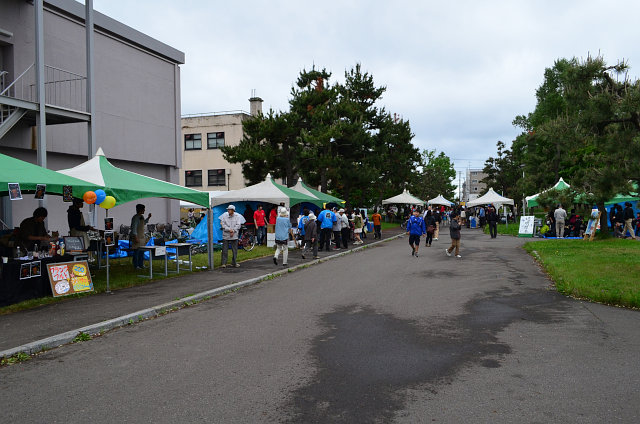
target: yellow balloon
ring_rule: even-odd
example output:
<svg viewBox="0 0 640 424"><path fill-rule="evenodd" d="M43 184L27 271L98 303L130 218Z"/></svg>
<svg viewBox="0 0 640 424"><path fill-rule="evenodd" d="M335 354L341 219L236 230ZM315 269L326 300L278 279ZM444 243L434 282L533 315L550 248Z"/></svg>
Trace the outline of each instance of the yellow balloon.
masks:
<svg viewBox="0 0 640 424"><path fill-rule="evenodd" d="M112 196L106 196L106 198L101 202L99 206L102 208L107 209L109 209L115 206L116 202L116 199Z"/></svg>

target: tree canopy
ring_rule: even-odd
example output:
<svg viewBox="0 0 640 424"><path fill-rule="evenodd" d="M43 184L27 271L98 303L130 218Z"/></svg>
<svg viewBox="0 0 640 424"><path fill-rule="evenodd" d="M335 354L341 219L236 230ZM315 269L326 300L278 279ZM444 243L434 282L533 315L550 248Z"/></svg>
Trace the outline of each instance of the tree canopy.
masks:
<svg viewBox="0 0 640 424"><path fill-rule="evenodd" d="M258 183L269 173L283 180L289 186L294 185L299 175L311 186L320 186L321 191L339 194L350 205L362 205L379 204L386 195L396 194L408 185L421 160L419 151L412 143L413 136L409 122L398 118L377 105L387 88L376 85L372 75L362 70L359 64L345 72L345 83L330 83L331 73L323 69L302 70L291 89L288 112L273 111L246 119L243 123L244 137L238 146L225 146L222 150L225 159L232 163L242 163L244 176L251 183Z"/></svg>

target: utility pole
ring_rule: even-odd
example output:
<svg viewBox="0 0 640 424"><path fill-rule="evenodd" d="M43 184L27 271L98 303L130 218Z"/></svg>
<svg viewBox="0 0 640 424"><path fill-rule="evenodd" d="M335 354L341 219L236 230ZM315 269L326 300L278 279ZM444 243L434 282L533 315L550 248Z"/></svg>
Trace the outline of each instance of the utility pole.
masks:
<svg viewBox="0 0 640 424"><path fill-rule="evenodd" d="M462 191L461 182L461 175L462 171L458 171L459 179L459 185L458 183L459 189L459 203L462 202L462 198L461 189Z"/></svg>

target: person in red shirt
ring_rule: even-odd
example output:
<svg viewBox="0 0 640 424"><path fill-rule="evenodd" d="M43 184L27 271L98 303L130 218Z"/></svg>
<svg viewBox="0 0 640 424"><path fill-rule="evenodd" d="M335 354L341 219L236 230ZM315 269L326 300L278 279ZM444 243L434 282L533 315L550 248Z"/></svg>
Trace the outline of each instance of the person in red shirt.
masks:
<svg viewBox="0 0 640 424"><path fill-rule="evenodd" d="M277 217L277 208L272 208L269 214L269 224L271 225L275 225Z"/></svg>
<svg viewBox="0 0 640 424"><path fill-rule="evenodd" d="M262 205L260 204L257 208L253 215L254 221L256 227L256 231L257 241L258 245L262 245L266 238L266 220L265 222L266 215Z"/></svg>
<svg viewBox="0 0 640 424"><path fill-rule="evenodd" d="M372 215L372 219L374 226L374 239L381 239L381 223L382 217L380 213L376 210L376 212Z"/></svg>

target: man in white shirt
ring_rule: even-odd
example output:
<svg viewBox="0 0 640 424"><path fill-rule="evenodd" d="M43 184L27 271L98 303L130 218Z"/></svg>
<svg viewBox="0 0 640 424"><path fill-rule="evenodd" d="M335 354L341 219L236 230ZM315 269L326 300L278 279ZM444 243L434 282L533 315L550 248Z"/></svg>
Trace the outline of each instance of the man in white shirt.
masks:
<svg viewBox="0 0 640 424"><path fill-rule="evenodd" d="M556 229L556 238L564 238L564 233L565 221L567 214L565 210L563 209L560 203L557 208L554 212L554 217Z"/></svg>
<svg viewBox="0 0 640 424"><path fill-rule="evenodd" d="M223 268L227 266L228 252L229 245L232 250L232 260L231 267L240 267L237 263L237 255L239 231L242 225L246 222L244 217L240 214L235 213L235 205L229 205L226 212L220 216L220 222L223 232L223 239L221 265Z"/></svg>

